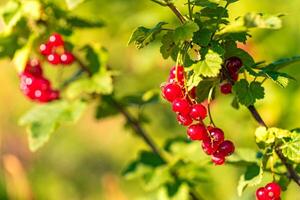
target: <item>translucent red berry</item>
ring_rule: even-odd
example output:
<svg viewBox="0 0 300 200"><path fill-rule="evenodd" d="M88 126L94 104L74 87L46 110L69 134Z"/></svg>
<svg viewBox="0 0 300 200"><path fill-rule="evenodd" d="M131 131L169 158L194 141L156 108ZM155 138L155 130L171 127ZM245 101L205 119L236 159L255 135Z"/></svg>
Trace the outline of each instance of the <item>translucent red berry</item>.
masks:
<svg viewBox="0 0 300 200"><path fill-rule="evenodd" d="M43 71L42 70L41 66L38 60L37 59L33 59L29 61L28 61L25 67L24 72L27 73L28 73L36 77L38 77L42 76Z"/></svg>
<svg viewBox="0 0 300 200"><path fill-rule="evenodd" d="M208 132L210 133L210 137L211 139L213 144L218 146L220 144L224 141L224 133L221 129L217 128L213 128Z"/></svg>
<svg viewBox="0 0 300 200"><path fill-rule="evenodd" d="M182 86L184 83L184 67L182 66L175 66L171 68L169 77L168 81L171 83L177 82L178 83Z"/></svg>
<svg viewBox="0 0 300 200"><path fill-rule="evenodd" d="M178 98L182 98L183 96L183 94L181 88L178 84L174 83L169 83L162 87L162 89L163 97L170 102L172 102L176 99Z"/></svg>
<svg viewBox="0 0 300 200"><path fill-rule="evenodd" d="M212 155L213 153L217 151L218 146L213 144L210 139L206 139L208 140L203 140L202 144L202 148L204 152L208 155Z"/></svg>
<svg viewBox="0 0 300 200"><path fill-rule="evenodd" d="M211 158L212 158L212 162L216 165L223 165L225 162L225 157L217 157L213 155Z"/></svg>
<svg viewBox="0 0 300 200"><path fill-rule="evenodd" d="M221 93L226 94L228 94L232 93L232 85L229 83L225 83L221 85L220 88Z"/></svg>
<svg viewBox="0 0 300 200"><path fill-rule="evenodd" d="M53 48L52 50L52 45L48 43L44 43L40 45L39 49L41 54L45 56L49 55L50 53L51 55Z"/></svg>
<svg viewBox="0 0 300 200"><path fill-rule="evenodd" d="M181 114L178 114L177 117L177 119L179 123L180 124L184 126L190 126L188 125L192 124L193 120L192 119L189 115L185 116Z"/></svg>
<svg viewBox="0 0 300 200"><path fill-rule="evenodd" d="M207 140L208 138L208 134L206 129L204 125L202 124L196 124L189 126L187 130L187 133L190 139L193 140Z"/></svg>
<svg viewBox="0 0 300 200"><path fill-rule="evenodd" d="M268 200L268 198L266 194L267 192L265 188L263 187L261 187L257 189L256 192L256 199L259 200Z"/></svg>
<svg viewBox="0 0 300 200"><path fill-rule="evenodd" d="M233 143L231 141L227 140L223 141L223 142L219 144L217 152L217 156L218 155L222 157L225 157L230 155L234 152L235 148Z"/></svg>
<svg viewBox="0 0 300 200"><path fill-rule="evenodd" d="M201 120L205 119L205 118L207 115L207 111L205 107L201 104L194 104L191 109L190 116L193 118L191 119L197 120Z"/></svg>
<svg viewBox="0 0 300 200"><path fill-rule="evenodd" d="M280 197L281 192L281 188L277 183L273 182L268 184L265 187L267 196L270 198L276 198Z"/></svg>
<svg viewBox="0 0 300 200"><path fill-rule="evenodd" d="M54 65L56 65L60 63L60 57L57 53L53 53L47 56L47 58L48 62Z"/></svg>
<svg viewBox="0 0 300 200"><path fill-rule="evenodd" d="M63 39L61 35L57 33L52 34L49 38L49 44L55 47L63 46L64 44L64 43Z"/></svg>
<svg viewBox="0 0 300 200"><path fill-rule="evenodd" d="M68 65L73 63L75 58L74 59L74 55L73 54L69 52L67 52L63 53L60 57L60 60L62 64Z"/></svg>
<svg viewBox="0 0 300 200"><path fill-rule="evenodd" d="M177 113L179 113L185 116L189 115L191 108L190 104L189 103L186 99L178 98L174 100L172 104L172 110Z"/></svg>

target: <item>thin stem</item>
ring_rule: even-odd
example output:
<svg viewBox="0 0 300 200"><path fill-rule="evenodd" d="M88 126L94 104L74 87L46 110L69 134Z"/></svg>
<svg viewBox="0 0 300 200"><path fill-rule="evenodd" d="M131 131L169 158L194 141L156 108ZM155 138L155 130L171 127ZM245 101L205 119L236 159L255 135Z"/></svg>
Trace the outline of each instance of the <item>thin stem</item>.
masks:
<svg viewBox="0 0 300 200"><path fill-rule="evenodd" d="M158 0L150 0L153 2L158 4L162 6L167 6L167 4L162 2Z"/></svg>
<svg viewBox="0 0 300 200"><path fill-rule="evenodd" d="M212 87L209 92L208 99L208 106L207 104L208 109L208 113L210 121L210 123L214 125L215 128L216 126L213 120L211 112L210 103L211 105L212 96L214 89L214 87Z"/></svg>
<svg viewBox="0 0 300 200"><path fill-rule="evenodd" d="M260 125L265 127L268 128L266 124L256 109L253 105L249 105L251 106L248 106L248 109L251 113L254 118Z"/></svg>
<svg viewBox="0 0 300 200"><path fill-rule="evenodd" d="M185 18L184 17L180 12L175 5L168 0L164 0L166 4L166 6L168 6L173 12L175 14L182 24L185 22Z"/></svg>
<svg viewBox="0 0 300 200"><path fill-rule="evenodd" d="M193 13L190 0L188 0L188 6L189 16L190 20L193 20Z"/></svg>

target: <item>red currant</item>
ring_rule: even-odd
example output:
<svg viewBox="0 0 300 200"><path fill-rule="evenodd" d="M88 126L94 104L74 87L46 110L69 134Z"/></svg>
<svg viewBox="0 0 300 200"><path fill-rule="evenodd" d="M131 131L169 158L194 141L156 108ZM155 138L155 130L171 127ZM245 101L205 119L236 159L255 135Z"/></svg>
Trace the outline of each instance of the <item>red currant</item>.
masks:
<svg viewBox="0 0 300 200"><path fill-rule="evenodd" d="M281 192L281 188L277 183L274 182L267 184L265 187L267 194L268 197L271 198L276 198L280 197Z"/></svg>
<svg viewBox="0 0 300 200"><path fill-rule="evenodd" d="M55 47L63 46L64 44L64 43L63 39L61 35L57 33L52 34L49 38L49 44L50 44Z"/></svg>
<svg viewBox="0 0 300 200"><path fill-rule="evenodd" d="M43 72L39 62L37 59L33 59L29 61L28 61L25 67L24 72L27 73L28 73L36 77L38 77L42 76L42 74Z"/></svg>
<svg viewBox="0 0 300 200"><path fill-rule="evenodd" d="M64 53L60 56L60 60L62 64L68 65L73 63L75 59L73 54L69 52L66 52Z"/></svg>
<svg viewBox="0 0 300 200"><path fill-rule="evenodd" d="M229 156L230 155L234 152L235 148L233 143L231 141L227 140L224 141L220 144L219 144L217 152L217 155L219 155L223 157Z"/></svg>
<svg viewBox="0 0 300 200"><path fill-rule="evenodd" d="M267 192L265 188L263 187L261 187L257 189L256 192L256 199L259 200L268 200L268 198L266 194Z"/></svg>
<svg viewBox="0 0 300 200"><path fill-rule="evenodd" d="M187 130L187 133L190 139L193 140L207 140L208 138L208 134L206 129L204 125L202 124L196 124L189 126Z"/></svg>
<svg viewBox="0 0 300 200"><path fill-rule="evenodd" d="M212 155L213 153L217 151L218 146L213 144L210 139L206 139L208 140L203 140L202 144L202 148L204 152L208 155Z"/></svg>
<svg viewBox="0 0 300 200"><path fill-rule="evenodd" d="M212 158L212 162L216 165L223 165L225 162L225 157L217 157L213 155L211 158Z"/></svg>
<svg viewBox="0 0 300 200"><path fill-rule="evenodd" d="M177 115L177 119L179 123L180 124L184 126L190 126L188 125L192 124L193 121L191 117L187 115L188 116L186 116L179 114Z"/></svg>
<svg viewBox="0 0 300 200"><path fill-rule="evenodd" d="M217 128L213 128L209 131L211 139L213 144L217 146L224 141L224 133L221 129Z"/></svg>
<svg viewBox="0 0 300 200"><path fill-rule="evenodd" d="M182 66L175 66L171 68L169 77L168 81L171 83L177 82L181 85L185 84L184 83L184 67Z"/></svg>
<svg viewBox="0 0 300 200"><path fill-rule="evenodd" d="M186 99L178 98L174 100L172 104L172 110L177 113L179 113L185 116L189 115L191 108L190 104L189 103Z"/></svg>
<svg viewBox="0 0 300 200"><path fill-rule="evenodd" d="M48 62L54 65L56 65L60 63L60 56L56 53L51 53L53 54L49 54L47 57Z"/></svg>
<svg viewBox="0 0 300 200"><path fill-rule="evenodd" d="M178 98L182 98L183 96L183 94L181 88L178 84L174 83L169 83L162 87L162 89L163 97L170 102L172 102L176 99Z"/></svg>
<svg viewBox="0 0 300 200"><path fill-rule="evenodd" d="M44 43L40 45L39 49L41 54L45 56L49 55L50 54L51 54L53 49L51 44L47 43L44 44Z"/></svg>
<svg viewBox="0 0 300 200"><path fill-rule="evenodd" d="M232 85L229 83L225 83L220 86L221 93L225 94L229 94L232 93Z"/></svg>
<svg viewBox="0 0 300 200"><path fill-rule="evenodd" d="M227 59L226 62L226 67L231 74L236 73L240 70L239 69L243 66L242 60L237 57L231 57Z"/></svg>
<svg viewBox="0 0 300 200"><path fill-rule="evenodd" d="M194 104L192 107L190 114L190 117L191 115L192 119L197 120L201 120L205 119L205 118L207 115L207 111L205 107L201 104Z"/></svg>

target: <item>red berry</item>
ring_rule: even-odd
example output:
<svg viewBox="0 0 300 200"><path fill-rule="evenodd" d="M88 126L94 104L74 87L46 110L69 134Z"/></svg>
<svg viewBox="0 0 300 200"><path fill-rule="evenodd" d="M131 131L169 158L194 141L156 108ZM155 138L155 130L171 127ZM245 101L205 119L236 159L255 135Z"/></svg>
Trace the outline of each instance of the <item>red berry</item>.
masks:
<svg viewBox="0 0 300 200"><path fill-rule="evenodd" d="M208 138L208 134L206 129L204 125L200 124L196 124L189 126L187 130L187 133L190 139L193 140L207 140Z"/></svg>
<svg viewBox="0 0 300 200"><path fill-rule="evenodd" d="M218 149L216 155L218 155L224 157L231 155L234 151L235 149L234 145L231 141L227 140L223 141L218 147Z"/></svg>
<svg viewBox="0 0 300 200"><path fill-rule="evenodd" d="M162 87L162 89L163 97L170 102L172 102L176 99L178 98L182 98L183 96L183 94L181 88L178 84L174 83L169 83Z"/></svg>
<svg viewBox="0 0 300 200"><path fill-rule="evenodd" d="M188 116L186 116L179 114L177 115L177 119L179 123L180 124L184 126L190 126L188 125L192 124L193 121L191 117L187 115Z"/></svg>
<svg viewBox="0 0 300 200"><path fill-rule="evenodd" d="M52 34L49 38L49 44L50 44L55 47L63 46L64 44L64 43L63 39L61 35L57 33Z"/></svg>
<svg viewBox="0 0 300 200"><path fill-rule="evenodd" d="M242 60L237 57L231 57L227 59L226 62L226 67L227 69L230 73L231 74L237 73L239 70L243 65Z"/></svg>
<svg viewBox="0 0 300 200"><path fill-rule="evenodd" d="M221 129L217 128L213 128L209 131L211 139L213 144L217 146L224 141L224 133Z"/></svg>
<svg viewBox="0 0 300 200"><path fill-rule="evenodd" d="M196 87L193 87L189 92L189 96L193 99L195 99L197 94Z"/></svg>
<svg viewBox="0 0 300 200"><path fill-rule="evenodd" d="M37 98L38 101L42 103L46 103L57 99L59 98L59 93L58 91L54 91L50 89L51 90L39 91L38 92L39 96Z"/></svg>
<svg viewBox="0 0 300 200"><path fill-rule="evenodd" d="M202 144L202 148L204 152L208 155L212 155L215 151L217 151L218 146L217 145L213 145L210 139L206 139L208 140L203 140Z"/></svg>
<svg viewBox="0 0 300 200"><path fill-rule="evenodd" d="M192 107L190 114L191 117L195 120L201 120L205 119L205 118L207 115L207 111L205 107L201 104L194 104Z"/></svg>
<svg viewBox="0 0 300 200"><path fill-rule="evenodd" d="M213 155L211 158L212 158L212 162L216 165L223 165L225 162L225 157L217 157Z"/></svg>
<svg viewBox="0 0 300 200"><path fill-rule="evenodd" d="M39 49L41 54L45 56L49 55L50 54L51 54L53 49L51 44L47 43L44 44L44 43L40 45Z"/></svg>
<svg viewBox="0 0 300 200"><path fill-rule="evenodd" d="M269 198L276 198L280 197L281 192L281 188L277 183L274 182L267 184L265 187L267 193L266 193Z"/></svg>
<svg viewBox="0 0 300 200"><path fill-rule="evenodd" d="M224 95L232 93L232 85L229 83L225 83L220 86L221 93L226 94Z"/></svg>
<svg viewBox="0 0 300 200"><path fill-rule="evenodd" d="M66 52L64 53L60 56L60 60L62 64L68 65L73 63L75 59L73 54L69 52Z"/></svg>
<svg viewBox="0 0 300 200"><path fill-rule="evenodd" d="M60 63L60 56L56 53L54 53L47 56L47 58L48 62L54 65L56 65Z"/></svg>
<svg viewBox="0 0 300 200"><path fill-rule="evenodd" d="M265 188L263 187L261 187L257 189L256 194L256 199L259 200L268 200L268 198L266 194L267 192Z"/></svg>
<svg viewBox="0 0 300 200"><path fill-rule="evenodd" d="M174 100L172 104L172 110L177 113L179 113L185 116L189 115L191 108L190 104L189 103L186 99L184 99L178 98Z"/></svg>
<svg viewBox="0 0 300 200"><path fill-rule="evenodd" d="M38 77L42 76L42 74L43 72L39 62L37 59L33 59L29 61L28 61L24 70L25 73L28 73L36 77Z"/></svg>
<svg viewBox="0 0 300 200"><path fill-rule="evenodd" d="M181 86L184 85L184 67L182 66L175 66L171 68L169 77L168 81L171 83L178 82Z"/></svg>

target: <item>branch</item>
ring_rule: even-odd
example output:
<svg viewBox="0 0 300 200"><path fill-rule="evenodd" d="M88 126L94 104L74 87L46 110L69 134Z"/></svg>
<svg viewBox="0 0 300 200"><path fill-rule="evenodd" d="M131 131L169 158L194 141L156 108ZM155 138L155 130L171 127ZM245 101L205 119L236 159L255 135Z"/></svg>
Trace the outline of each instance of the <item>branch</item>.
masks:
<svg viewBox="0 0 300 200"><path fill-rule="evenodd" d="M276 147L275 149L276 153L281 161L285 166L289 174L289 176L294 182L300 186L300 177L297 173L292 165L293 164L290 164L280 149L281 148ZM253 105L252 105L248 107L248 109L251 113L254 118L260 125L265 127L268 128L266 124L263 120L262 118L256 109Z"/></svg>

